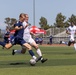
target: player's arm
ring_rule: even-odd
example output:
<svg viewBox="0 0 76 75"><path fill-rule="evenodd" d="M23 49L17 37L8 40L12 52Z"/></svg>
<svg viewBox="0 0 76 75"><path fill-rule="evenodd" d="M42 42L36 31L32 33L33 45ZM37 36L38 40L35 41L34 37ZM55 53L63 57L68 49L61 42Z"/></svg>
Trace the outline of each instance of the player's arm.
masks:
<svg viewBox="0 0 76 75"><path fill-rule="evenodd" d="M30 32L31 35L36 35L32 32Z"/></svg>
<svg viewBox="0 0 76 75"><path fill-rule="evenodd" d="M75 27L75 36L76 34L76 25Z"/></svg>
<svg viewBox="0 0 76 75"><path fill-rule="evenodd" d="M23 28L23 26L17 27L19 26L15 26L14 28L15 30L19 30Z"/></svg>
<svg viewBox="0 0 76 75"><path fill-rule="evenodd" d="M76 34L76 29L75 31L75 36Z"/></svg>
<svg viewBox="0 0 76 75"><path fill-rule="evenodd" d="M66 29L66 33L70 35L72 34L67 30Z"/></svg>
<svg viewBox="0 0 76 75"><path fill-rule="evenodd" d="M22 24L20 27L18 24L14 24L14 28L15 30L19 30L23 28Z"/></svg>
<svg viewBox="0 0 76 75"><path fill-rule="evenodd" d="M29 33L33 36L35 36L37 35L32 32Z"/></svg>

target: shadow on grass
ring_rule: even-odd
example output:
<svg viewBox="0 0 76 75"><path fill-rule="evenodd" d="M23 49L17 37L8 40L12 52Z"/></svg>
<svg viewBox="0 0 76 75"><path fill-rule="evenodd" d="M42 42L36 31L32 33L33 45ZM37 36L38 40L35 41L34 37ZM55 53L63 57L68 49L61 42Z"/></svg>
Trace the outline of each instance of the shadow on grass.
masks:
<svg viewBox="0 0 76 75"><path fill-rule="evenodd" d="M26 65L26 63L22 62L17 62L13 63L10 63L10 65Z"/></svg>
<svg viewBox="0 0 76 75"><path fill-rule="evenodd" d="M36 63L36 67L41 67L39 66L43 67L50 66L48 67L53 66L65 66L72 65L76 65L76 59L53 59L49 60L44 63L38 62ZM0 68L11 68L24 67L30 67L28 66L32 67L31 66L29 63L29 62L24 63L26 62L15 61L11 62L9 61L1 61L0 64Z"/></svg>
<svg viewBox="0 0 76 75"><path fill-rule="evenodd" d="M11 68L24 67L28 67L30 64L28 62L20 61L0 61L0 68Z"/></svg>

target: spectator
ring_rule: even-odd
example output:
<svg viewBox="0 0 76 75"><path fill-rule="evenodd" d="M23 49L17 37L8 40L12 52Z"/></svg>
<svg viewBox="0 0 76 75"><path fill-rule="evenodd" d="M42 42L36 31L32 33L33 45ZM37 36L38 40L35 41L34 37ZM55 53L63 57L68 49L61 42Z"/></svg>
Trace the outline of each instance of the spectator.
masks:
<svg viewBox="0 0 76 75"><path fill-rule="evenodd" d="M43 41L42 37L39 37L39 43L41 46Z"/></svg>
<svg viewBox="0 0 76 75"><path fill-rule="evenodd" d="M36 43L39 44L39 37L36 37L35 40Z"/></svg>
<svg viewBox="0 0 76 75"><path fill-rule="evenodd" d="M51 34L50 39L50 44L52 44L52 38L53 38Z"/></svg>
<svg viewBox="0 0 76 75"><path fill-rule="evenodd" d="M6 31L4 35L4 41L5 43L9 43L10 41L10 32L8 28L6 28Z"/></svg>

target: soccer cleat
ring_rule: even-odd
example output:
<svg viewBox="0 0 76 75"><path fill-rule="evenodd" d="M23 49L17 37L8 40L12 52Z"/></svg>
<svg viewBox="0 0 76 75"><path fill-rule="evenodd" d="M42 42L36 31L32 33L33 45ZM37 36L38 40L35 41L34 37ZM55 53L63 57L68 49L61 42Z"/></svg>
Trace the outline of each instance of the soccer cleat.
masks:
<svg viewBox="0 0 76 75"><path fill-rule="evenodd" d="M62 41L60 41L60 44L62 44Z"/></svg>
<svg viewBox="0 0 76 75"><path fill-rule="evenodd" d="M13 48L12 53L13 56L15 53Z"/></svg>
<svg viewBox="0 0 76 75"><path fill-rule="evenodd" d="M4 49L4 47L1 48Z"/></svg>
<svg viewBox="0 0 76 75"><path fill-rule="evenodd" d="M39 56L36 60L37 63L40 59L41 61L42 56L40 58Z"/></svg>
<svg viewBox="0 0 76 75"><path fill-rule="evenodd" d="M49 59L44 59L44 58L40 61L43 63L47 61Z"/></svg>

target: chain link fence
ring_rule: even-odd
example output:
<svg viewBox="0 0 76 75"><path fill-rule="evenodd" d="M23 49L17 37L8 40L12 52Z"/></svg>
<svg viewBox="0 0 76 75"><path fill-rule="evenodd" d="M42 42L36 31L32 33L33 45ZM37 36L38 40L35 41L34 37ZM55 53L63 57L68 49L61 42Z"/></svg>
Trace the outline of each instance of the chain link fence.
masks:
<svg viewBox="0 0 76 75"><path fill-rule="evenodd" d="M52 43L60 43L60 41L64 41L68 42L69 40L68 34L66 34L66 28L51 28L47 30L46 29L46 34L44 34L46 35L42 34L39 36L43 37L43 44L47 44L50 43L50 37L52 34Z"/></svg>

